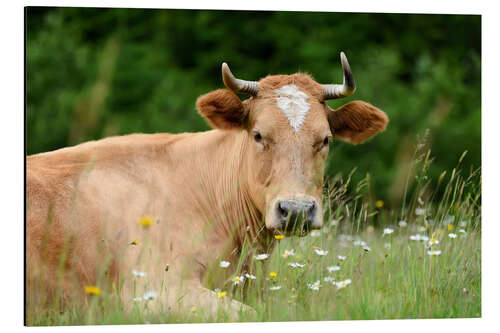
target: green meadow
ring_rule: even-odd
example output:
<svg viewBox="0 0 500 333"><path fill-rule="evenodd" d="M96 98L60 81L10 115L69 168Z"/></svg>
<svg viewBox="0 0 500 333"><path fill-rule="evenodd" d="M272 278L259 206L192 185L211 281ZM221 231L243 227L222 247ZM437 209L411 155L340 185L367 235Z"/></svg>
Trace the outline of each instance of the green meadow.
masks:
<svg viewBox="0 0 500 333"><path fill-rule="evenodd" d="M218 266L218 270L236 270L229 279L211 287L216 293L217 301L222 303L234 298L252 307L256 311L235 317L221 310L216 317L208 317L202 308L193 307L183 314L152 310L152 302L157 302L163 291L140 297L129 312L124 311L117 292L102 291L97 296L90 291L86 300L63 305L54 303L47 308L32 308L27 311L27 325L70 325L176 323L258 321L349 320L423 318L460 318L481 317L481 175L479 169L461 170L460 166L468 153L460 155L456 168L443 172L438 180L428 180L426 173L432 161L430 151L423 151L420 145L415 152L405 185L405 192L411 193L398 210L386 208L386 203L371 196L369 174L360 182L352 185L350 175L346 177L337 176L326 180L324 197L325 215L324 227L303 237L286 237L274 239L274 249L267 256L253 257L250 271L240 271L243 262L233 263L227 268ZM251 249L244 247L242 257ZM144 276L135 279L148 279Z"/></svg>

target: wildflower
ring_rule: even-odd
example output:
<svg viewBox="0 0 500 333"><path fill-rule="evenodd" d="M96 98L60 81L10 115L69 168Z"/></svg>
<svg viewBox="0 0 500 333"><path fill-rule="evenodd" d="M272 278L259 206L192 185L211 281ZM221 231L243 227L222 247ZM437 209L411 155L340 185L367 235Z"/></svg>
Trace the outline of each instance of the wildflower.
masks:
<svg viewBox="0 0 500 333"><path fill-rule="evenodd" d="M226 268L230 266L230 262L226 261L221 261L219 265L221 268Z"/></svg>
<svg viewBox="0 0 500 333"><path fill-rule="evenodd" d="M390 228L384 228L383 231L383 235L390 234L392 234L394 231L394 229Z"/></svg>
<svg viewBox="0 0 500 333"><path fill-rule="evenodd" d="M450 224L447 226L447 230L449 231L453 231L454 230L454 226Z"/></svg>
<svg viewBox="0 0 500 333"><path fill-rule="evenodd" d="M157 298L157 293L154 291L150 291L146 292L143 296L143 299L149 301L149 300L153 300Z"/></svg>
<svg viewBox="0 0 500 333"><path fill-rule="evenodd" d="M371 251L371 248L370 247L366 245L367 246L364 246L362 247L364 251L369 252Z"/></svg>
<svg viewBox="0 0 500 333"><path fill-rule="evenodd" d="M318 249L314 249L314 251L315 251L317 255L321 256L325 256L329 253L328 252L327 250Z"/></svg>
<svg viewBox="0 0 500 333"><path fill-rule="evenodd" d="M449 233L448 236L448 237L453 239L457 237L457 234L453 233Z"/></svg>
<svg viewBox="0 0 500 333"><path fill-rule="evenodd" d="M359 246L363 247L368 245L367 244L365 241L359 240L355 240L353 243L354 246Z"/></svg>
<svg viewBox="0 0 500 333"><path fill-rule="evenodd" d="M346 280L334 283L336 284L334 285L336 285L338 289L344 288L350 284L351 282L351 280L350 279L346 279Z"/></svg>
<svg viewBox="0 0 500 333"><path fill-rule="evenodd" d="M292 250L285 250L282 256L282 257L286 258L290 256L295 256L295 254L294 249L290 249Z"/></svg>
<svg viewBox="0 0 500 333"><path fill-rule="evenodd" d="M132 299L134 302L138 302L142 301L143 298L141 297L136 297Z"/></svg>
<svg viewBox="0 0 500 333"><path fill-rule="evenodd" d="M384 205L384 201L380 200L376 201L376 204L375 204L377 208L382 208Z"/></svg>
<svg viewBox="0 0 500 333"><path fill-rule="evenodd" d="M389 242L385 243L384 244L384 248L389 249L391 248L391 243L387 243Z"/></svg>
<svg viewBox="0 0 500 333"><path fill-rule="evenodd" d="M153 217L149 216L142 216L141 218L140 216L138 223L144 227L146 228L151 226L155 223L155 219Z"/></svg>
<svg viewBox="0 0 500 333"><path fill-rule="evenodd" d="M284 238L284 235L276 234L278 235L274 235L274 237L276 240L280 240Z"/></svg>
<svg viewBox="0 0 500 333"><path fill-rule="evenodd" d="M274 272L270 272L270 274L269 274L272 279L273 277L273 279L277 277L277 274Z"/></svg>
<svg viewBox="0 0 500 333"><path fill-rule="evenodd" d="M135 238L130 242L127 244L131 245L138 245L138 241L137 238Z"/></svg>
<svg viewBox="0 0 500 333"><path fill-rule="evenodd" d="M440 250L430 250L426 252L428 253L427 254L430 256L436 256L440 255L442 251Z"/></svg>
<svg viewBox="0 0 500 333"><path fill-rule="evenodd" d="M269 288L269 290L274 291L281 289L282 287L278 285L279 286L273 286Z"/></svg>
<svg viewBox="0 0 500 333"><path fill-rule="evenodd" d="M416 234L417 235L412 235L408 238L410 238L410 240L421 241L426 241L430 239L428 237L424 235Z"/></svg>
<svg viewBox="0 0 500 333"><path fill-rule="evenodd" d="M320 286L321 286L320 284L320 280L318 280L313 283L307 283L308 288L316 291L319 290Z"/></svg>
<svg viewBox="0 0 500 333"><path fill-rule="evenodd" d="M317 237L321 235L321 232L318 230L313 230L310 232L310 236L313 237Z"/></svg>
<svg viewBox="0 0 500 333"><path fill-rule="evenodd" d="M340 266L336 266L337 265L333 266L329 266L326 268L330 274L331 273L337 271L339 271L341 269Z"/></svg>
<svg viewBox="0 0 500 333"><path fill-rule="evenodd" d="M337 255L339 256L337 256L339 260L344 261L347 259L347 256Z"/></svg>
<svg viewBox="0 0 500 333"><path fill-rule="evenodd" d="M330 221L330 225L333 226L337 226L339 222L337 220L333 219Z"/></svg>
<svg viewBox="0 0 500 333"><path fill-rule="evenodd" d="M244 282L244 276L236 276L231 280L233 281L233 285L239 285L239 284Z"/></svg>
<svg viewBox="0 0 500 333"><path fill-rule="evenodd" d="M225 291L219 291L217 294L217 296L218 298L222 298L226 296L227 294L227 292Z"/></svg>
<svg viewBox="0 0 500 333"><path fill-rule="evenodd" d="M420 216L425 214L425 209L421 208L416 208L415 211L415 215Z"/></svg>
<svg viewBox="0 0 500 333"><path fill-rule="evenodd" d="M467 233L464 229L459 229L458 231L464 235L468 234Z"/></svg>
<svg viewBox="0 0 500 333"><path fill-rule="evenodd" d="M132 270L132 274L137 277L142 277L146 276L146 273L145 272L141 272L136 270Z"/></svg>
<svg viewBox="0 0 500 333"><path fill-rule="evenodd" d="M430 239L428 243L429 245L430 246L435 245L439 243L439 239L438 241L437 239L433 237L433 238Z"/></svg>
<svg viewBox="0 0 500 333"><path fill-rule="evenodd" d="M335 283L334 279L335 278L331 277L328 276L324 278L324 281L327 282Z"/></svg>
<svg viewBox="0 0 500 333"><path fill-rule="evenodd" d="M398 225L400 226L398 227L404 228L408 226L406 225L408 225L406 221L402 220L400 221L399 221Z"/></svg>
<svg viewBox="0 0 500 333"><path fill-rule="evenodd" d="M293 263L292 261L292 263L288 263L288 267L289 266L293 268L301 268L305 266L305 264L301 264L297 262Z"/></svg>
<svg viewBox="0 0 500 333"><path fill-rule="evenodd" d="M256 278L257 277L251 274L245 273L245 274L244 276L248 279L255 280Z"/></svg>
<svg viewBox="0 0 500 333"><path fill-rule="evenodd" d="M263 253L265 254L259 254L253 257L257 260L264 260L268 258L269 256L270 255Z"/></svg>
<svg viewBox="0 0 500 333"><path fill-rule="evenodd" d="M85 286L85 293L91 295L100 295L101 293L101 289L99 287L95 286Z"/></svg>

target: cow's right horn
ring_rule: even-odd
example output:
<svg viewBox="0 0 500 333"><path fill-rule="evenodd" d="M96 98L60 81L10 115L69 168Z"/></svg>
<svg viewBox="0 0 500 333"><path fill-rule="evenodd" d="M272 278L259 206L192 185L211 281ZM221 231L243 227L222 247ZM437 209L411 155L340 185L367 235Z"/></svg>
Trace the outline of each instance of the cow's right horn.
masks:
<svg viewBox="0 0 500 333"><path fill-rule="evenodd" d="M224 84L232 91L247 94L252 96L256 96L258 92L258 85L257 87L258 82L254 81L249 81L238 79L232 74L230 70L228 65L224 62L222 65L222 76Z"/></svg>

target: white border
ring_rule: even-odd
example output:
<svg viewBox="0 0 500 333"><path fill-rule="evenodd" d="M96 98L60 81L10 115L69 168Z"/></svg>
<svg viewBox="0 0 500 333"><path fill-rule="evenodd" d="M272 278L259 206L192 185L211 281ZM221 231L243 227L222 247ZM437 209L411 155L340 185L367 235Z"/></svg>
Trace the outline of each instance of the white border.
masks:
<svg viewBox="0 0 500 333"><path fill-rule="evenodd" d="M293 3L289 1L276 2L256 0L238 3L231 1L177 1L127 0L109 1L21 1L17 3L4 3L0 12L2 56L1 104L2 128L0 132L2 145L1 175L2 193L2 231L0 241L2 253L2 269L1 326L9 331L34 328L22 328L23 308L23 235L22 231L23 215L23 66L24 62L23 43L23 6L31 5L52 6L83 6L106 7L232 9L366 12L482 14L483 28L482 70L483 76L482 131L483 155L483 272L482 276L483 296L482 319L424 320L309 322L229 324L122 326L65 327L59 328L37 328L37 330L107 331L111 329L122 332L143 331L185 331L196 330L226 332L266 329L298 332L322 330L377 332L397 331L415 332L447 330L476 332L491 331L489 327L500 327L498 306L499 284L499 264L497 248L500 222L497 211L500 185L498 174L500 167L498 150L500 110L497 99L500 74L497 63L500 58L498 35L500 30L498 6L492 1L437 1L433 0L409 1L331 1L311 0Z"/></svg>

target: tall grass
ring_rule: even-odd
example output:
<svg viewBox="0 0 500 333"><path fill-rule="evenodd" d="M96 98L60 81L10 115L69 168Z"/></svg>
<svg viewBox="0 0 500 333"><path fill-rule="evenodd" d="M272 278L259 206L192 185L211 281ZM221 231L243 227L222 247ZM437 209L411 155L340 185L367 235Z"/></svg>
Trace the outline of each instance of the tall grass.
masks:
<svg viewBox="0 0 500 333"><path fill-rule="evenodd" d="M481 174L479 169L463 173L459 166L467 154L461 155L456 168L443 171L439 179L429 180L426 172L432 160L430 151L418 144L406 185L405 196L400 207L388 208L384 202L371 196L369 174L359 184L352 184L350 175L344 178L337 176L327 180L324 192L325 222L322 229L305 237L288 237L275 241L274 252L264 261L252 260L250 272L242 271L243 261L231 265L238 268L230 278L212 287L228 293L218 301L223 302L225 298L235 298L254 308L256 313L242 313L238 319L220 310L217 317L207 318L202 309L194 308L181 315L166 311L154 312L149 305L155 300L139 302L126 314L122 309L117 290L86 298L79 303L69 304L63 309L52 307L43 311L36 308L28 309L27 320L29 325L125 324L251 321L351 320L364 319L438 318L481 317ZM231 279L246 273L255 274L256 280L246 279L245 284L235 285ZM294 250L295 255L284 257L285 250ZM305 266L292 268L289 264L296 262ZM326 255L318 255L316 250L328 251ZM345 288L338 283L345 281ZM317 290L310 289L316 283Z"/></svg>

